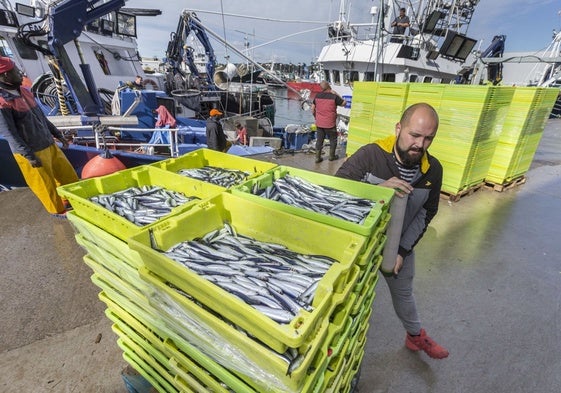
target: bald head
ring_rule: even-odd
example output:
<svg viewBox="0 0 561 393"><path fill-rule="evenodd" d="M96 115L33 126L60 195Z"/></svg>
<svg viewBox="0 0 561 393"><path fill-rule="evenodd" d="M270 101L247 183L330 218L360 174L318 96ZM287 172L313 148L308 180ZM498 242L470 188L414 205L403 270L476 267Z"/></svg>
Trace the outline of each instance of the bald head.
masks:
<svg viewBox="0 0 561 393"><path fill-rule="evenodd" d="M323 91L329 90L330 88L330 84L326 81L321 81L320 83L320 87L322 90Z"/></svg>
<svg viewBox="0 0 561 393"><path fill-rule="evenodd" d="M432 106L426 103L417 103L407 108L404 112L400 120L396 125L396 136L397 138L394 150L399 161L406 167L413 167L421 162L422 157L430 146L437 132L439 122L438 115Z"/></svg>
<svg viewBox="0 0 561 393"><path fill-rule="evenodd" d="M410 106L403 112L400 122L403 125L408 125L411 119L416 112L420 110L419 115L423 115L423 117L427 116L433 120L436 124L435 130L437 129L439 124L439 117L436 111L430 104L424 103L417 103Z"/></svg>

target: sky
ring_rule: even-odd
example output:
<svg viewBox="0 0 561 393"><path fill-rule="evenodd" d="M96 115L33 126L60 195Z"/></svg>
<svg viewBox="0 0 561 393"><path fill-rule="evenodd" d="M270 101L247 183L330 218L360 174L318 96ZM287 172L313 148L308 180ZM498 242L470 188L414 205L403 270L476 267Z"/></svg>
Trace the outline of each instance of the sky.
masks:
<svg viewBox="0 0 561 393"><path fill-rule="evenodd" d="M318 56L327 36L326 26L330 22L338 19L340 0L186 0L159 0L128 0L125 7L158 9L162 10L162 15L154 17L138 17L137 30L140 53L143 57L163 57L169 40L170 33L176 31L181 11L185 9L195 11L205 28L223 37L237 49L243 50L245 42L258 47L248 54L258 62L297 63L310 63ZM561 0L480 0L468 31L468 37L480 40L481 49L485 49L496 35L506 35L505 52L543 52L551 43L553 30L561 30ZM371 23L370 8L380 4L380 0L362 0L352 2L349 20L353 23ZM224 63L229 55L232 62L239 62L241 58L222 44L211 38L211 42L219 63ZM225 15L232 14L263 18L253 19Z"/></svg>

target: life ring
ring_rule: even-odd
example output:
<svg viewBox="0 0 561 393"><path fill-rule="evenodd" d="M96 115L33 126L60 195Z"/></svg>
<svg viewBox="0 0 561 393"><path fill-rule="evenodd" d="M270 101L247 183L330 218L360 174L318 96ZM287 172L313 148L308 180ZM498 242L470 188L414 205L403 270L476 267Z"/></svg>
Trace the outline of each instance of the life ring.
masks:
<svg viewBox="0 0 561 393"><path fill-rule="evenodd" d="M147 85L151 85L152 86L152 90L159 90L159 86L158 85L154 80L150 79L144 79L143 82L143 86L146 88Z"/></svg>

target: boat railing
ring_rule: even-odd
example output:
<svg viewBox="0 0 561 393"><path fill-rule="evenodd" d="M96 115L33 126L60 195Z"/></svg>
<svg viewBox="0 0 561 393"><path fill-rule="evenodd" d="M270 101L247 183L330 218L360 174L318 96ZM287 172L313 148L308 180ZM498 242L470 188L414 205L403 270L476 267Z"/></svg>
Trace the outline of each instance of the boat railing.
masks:
<svg viewBox="0 0 561 393"><path fill-rule="evenodd" d="M102 128L91 125L86 125L82 126L60 126L56 128L61 130L76 131L80 130L87 131L91 131L93 135L92 139L95 143L95 148L101 150L108 144L105 131L118 132L131 132L154 133L149 142L130 142L119 140L113 137L109 143L117 149L122 148L135 148L140 149L148 154L155 147L169 147L171 157L175 157L179 156L178 141L178 133L179 129L175 128L140 128L118 127L111 126ZM167 143L163 137L157 138L163 133L167 133Z"/></svg>

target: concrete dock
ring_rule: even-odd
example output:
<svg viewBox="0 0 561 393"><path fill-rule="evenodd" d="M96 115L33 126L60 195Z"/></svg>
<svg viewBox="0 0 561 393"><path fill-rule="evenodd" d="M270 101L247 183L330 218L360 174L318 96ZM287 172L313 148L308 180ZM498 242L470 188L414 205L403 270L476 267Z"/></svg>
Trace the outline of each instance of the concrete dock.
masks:
<svg viewBox="0 0 561 393"><path fill-rule="evenodd" d="M561 220L561 120L549 120L525 184L500 192L484 188L455 202L441 200L440 211L417 247L416 296L423 324L429 334L451 351L448 360L432 360L423 353L412 353L404 347L404 331L394 313L385 281L379 281L367 338L367 346L358 386L360 393L491 393L539 392L556 393L561 391L561 238L559 227ZM127 391L120 374L126 365L98 295L99 289L90 282L91 269L82 261L84 252L76 242L70 222L50 217L27 188L0 193L2 272L0 279L0 391L5 393L76 392L123 393ZM313 164L313 155L297 153L263 158L277 163L333 174L343 160Z"/></svg>

